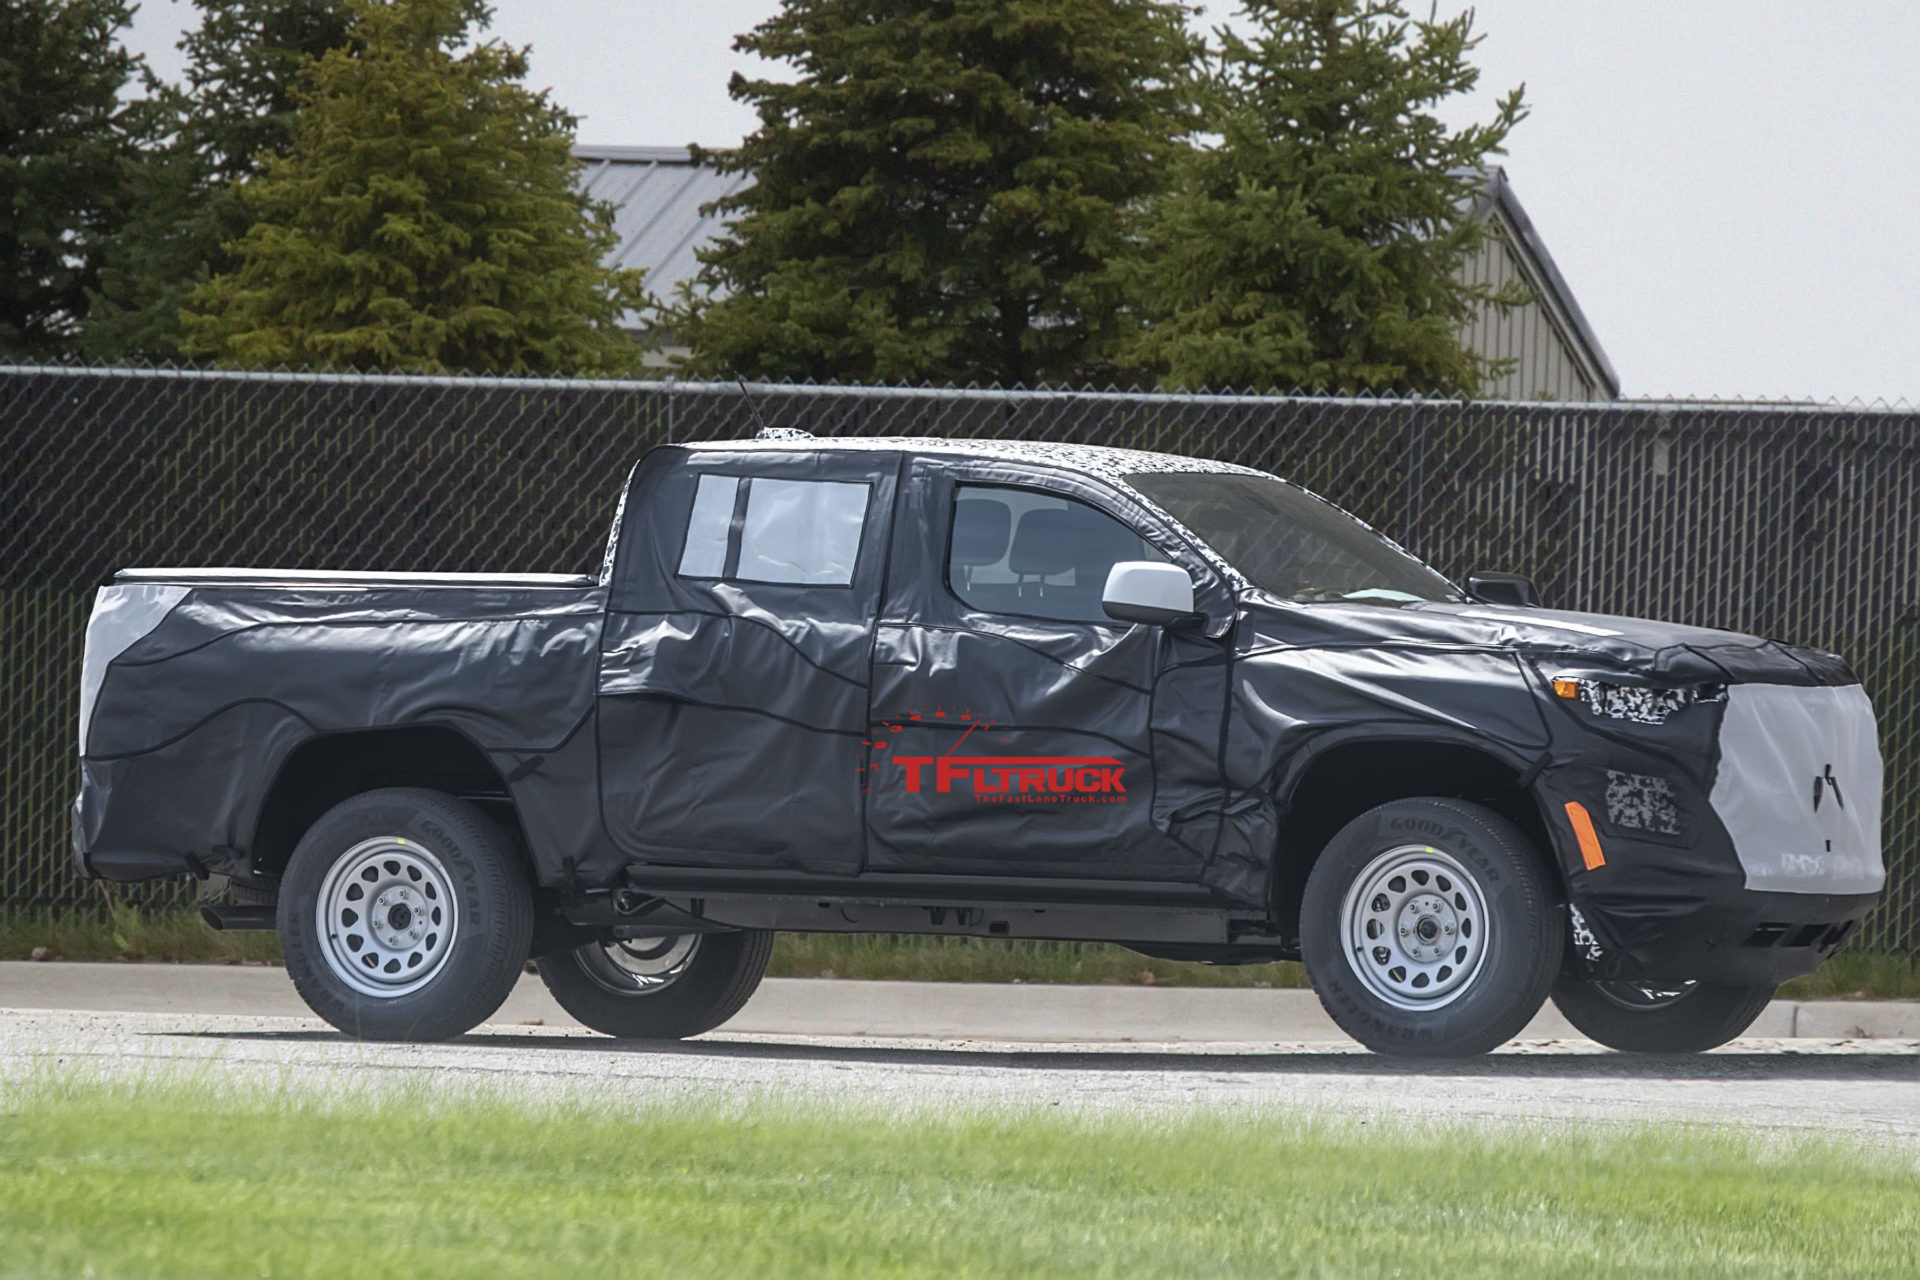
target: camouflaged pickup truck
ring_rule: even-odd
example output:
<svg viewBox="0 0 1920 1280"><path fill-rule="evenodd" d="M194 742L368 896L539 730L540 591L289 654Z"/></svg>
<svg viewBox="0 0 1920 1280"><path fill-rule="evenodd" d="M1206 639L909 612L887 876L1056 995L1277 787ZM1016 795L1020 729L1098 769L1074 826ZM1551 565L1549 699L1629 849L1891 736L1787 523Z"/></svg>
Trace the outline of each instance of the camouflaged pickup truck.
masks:
<svg viewBox="0 0 1920 1280"><path fill-rule="evenodd" d="M1224 965L1300 957L1332 1017L1374 1050L1423 1057L1478 1054L1517 1034L1550 995L1579 1029L1623 1050L1697 1051L1740 1034L1783 979L1810 971L1845 940L1881 893L1881 765L1869 700L1841 658L1731 632L1537 608L1526 580L1488 574L1457 585L1327 502L1266 473L1182 457L1069 445L915 439L814 439L779 431L776 438L657 447L632 472L598 577L145 569L101 589L86 643L74 857L92 877L227 877L233 902L206 909L214 927L278 928L291 976L315 1012L353 1036L426 1040L461 1034L498 1008L530 955L560 1004L587 1025L618 1037L685 1037L721 1025L755 990L777 929L1113 941L1151 955Z"/></svg>

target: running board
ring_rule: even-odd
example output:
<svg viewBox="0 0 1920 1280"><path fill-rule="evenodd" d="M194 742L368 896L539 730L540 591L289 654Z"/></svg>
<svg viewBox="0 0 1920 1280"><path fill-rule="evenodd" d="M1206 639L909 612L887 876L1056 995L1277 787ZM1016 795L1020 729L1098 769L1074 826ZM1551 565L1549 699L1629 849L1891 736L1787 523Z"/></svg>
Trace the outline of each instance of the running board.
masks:
<svg viewBox="0 0 1920 1280"><path fill-rule="evenodd" d="M791 871L741 871L644 865L629 865L626 880L634 891L661 897L759 895L845 900L879 904L905 903L934 905L1004 903L1013 899L1024 905L1115 906L1225 910L1226 904L1209 889L1189 883L1116 880L1040 879L874 873L852 876L823 876Z"/></svg>
<svg viewBox="0 0 1920 1280"><path fill-rule="evenodd" d="M1056 906L998 903L947 905L860 902L810 897L803 899L758 895L747 897L708 897L693 904L705 918L737 927L800 932L889 933L954 935L1036 940L1173 942L1216 945L1228 942L1228 914L1216 909Z"/></svg>
<svg viewBox="0 0 1920 1280"><path fill-rule="evenodd" d="M1232 909L1209 890L1190 883L1056 879L1020 879L887 873L829 877L784 870L756 871L629 865L626 888L604 899L567 908L564 915L578 925L612 927L617 936L644 936L719 927L831 933L895 933L1045 940L1170 943L1215 946L1228 944L1235 926L1246 928L1246 908Z"/></svg>

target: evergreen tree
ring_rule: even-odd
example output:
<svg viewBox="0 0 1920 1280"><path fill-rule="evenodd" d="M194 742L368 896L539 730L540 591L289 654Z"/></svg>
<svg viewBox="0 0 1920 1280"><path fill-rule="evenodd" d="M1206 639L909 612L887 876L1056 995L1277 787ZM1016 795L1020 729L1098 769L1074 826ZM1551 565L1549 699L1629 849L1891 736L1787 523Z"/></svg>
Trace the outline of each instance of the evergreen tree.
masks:
<svg viewBox="0 0 1920 1280"><path fill-rule="evenodd" d="M7 0L0 8L0 351L12 356L44 357L68 350L85 313L106 247L123 220L127 179L136 151L140 112L120 100L121 91L142 67L118 42L132 15L127 0Z"/></svg>
<svg viewBox="0 0 1920 1280"><path fill-rule="evenodd" d="M1188 155L1171 190L1151 211L1135 286L1151 324L1133 346L1132 359L1176 388L1471 394L1497 366L1464 345L1461 327L1485 306L1516 305L1523 297L1463 282L1458 272L1487 232L1473 212L1487 162L1524 114L1521 88L1500 99L1490 122L1451 130L1432 113L1436 105L1474 87L1472 11L1447 21L1410 21L1399 0L1244 0L1249 39L1222 29L1217 72L1208 87L1208 127L1219 143Z"/></svg>
<svg viewBox="0 0 1920 1280"><path fill-rule="evenodd" d="M1186 79L1194 50L1182 6L1169 0L784 0L779 13L736 41L735 48L796 66L796 81L733 79L729 92L756 107L760 126L736 151L702 155L724 171L752 174L754 185L716 206L735 220L728 234L702 253L703 271L674 318L699 371L764 377L858 381L928 380L1031 385L1104 377L1128 319L1114 265L1126 251L1129 207L1157 188L1190 118Z"/></svg>
<svg viewBox="0 0 1920 1280"><path fill-rule="evenodd" d="M179 44L187 56L184 88L160 87L151 106L163 137L150 147L131 179L129 224L110 250L83 340L89 353L102 357L176 359L184 353L181 313L193 288L237 265L224 247L245 233L250 220L236 186L256 175L265 157L285 154L293 142L297 105L295 94L303 69L329 50L346 46L351 15L346 0L194 0L202 20Z"/></svg>
<svg viewBox="0 0 1920 1280"><path fill-rule="evenodd" d="M240 188L253 225L233 247L238 266L193 291L186 320L189 348L235 365L548 374L620 372L636 364L640 348L616 326L621 314L642 304L639 274L601 265L613 239L608 210L591 205L576 188L578 163L571 155L573 117L520 83L527 71L526 53L492 41L469 45L470 33L487 25L491 11L479 0L353 0L352 47L330 51L309 70L291 150L265 161L260 176Z"/></svg>

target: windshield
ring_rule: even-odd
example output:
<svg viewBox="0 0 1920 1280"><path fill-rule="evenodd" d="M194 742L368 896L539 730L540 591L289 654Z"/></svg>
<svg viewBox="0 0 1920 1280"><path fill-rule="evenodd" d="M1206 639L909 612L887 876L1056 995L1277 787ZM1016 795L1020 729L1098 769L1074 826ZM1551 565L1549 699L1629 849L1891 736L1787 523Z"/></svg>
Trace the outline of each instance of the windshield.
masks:
<svg viewBox="0 0 1920 1280"><path fill-rule="evenodd" d="M1127 482L1190 529L1254 585L1279 597L1300 602L1351 602L1394 606L1423 601L1459 601L1464 598L1445 579L1332 505L1273 477L1225 473L1149 473L1129 476Z"/></svg>

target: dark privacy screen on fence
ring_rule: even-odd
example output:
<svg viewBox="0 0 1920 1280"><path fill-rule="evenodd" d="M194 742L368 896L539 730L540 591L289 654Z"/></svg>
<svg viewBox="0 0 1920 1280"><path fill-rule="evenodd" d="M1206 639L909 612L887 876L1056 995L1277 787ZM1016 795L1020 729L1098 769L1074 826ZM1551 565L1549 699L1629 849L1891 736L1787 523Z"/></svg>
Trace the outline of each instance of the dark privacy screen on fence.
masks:
<svg viewBox="0 0 1920 1280"><path fill-rule="evenodd" d="M67 807L77 785L74 742L80 650L93 590L118 568L145 565L461 571L595 571L625 471L653 443L751 436L759 425L800 427L819 435L940 435L1076 441L1215 457L1271 471L1329 496L1458 579L1479 567L1531 573L1548 605L1731 628L1840 651L1860 670L1877 707L1887 760L1889 900L1869 923L1862 945L1920 950L1920 528L1920 414L1875 409L1711 404L1527 405L1074 393L1036 393L227 374L0 368L6 467L0 486L0 626L5 636L0 811L0 901L12 907L97 901L67 865Z"/></svg>

